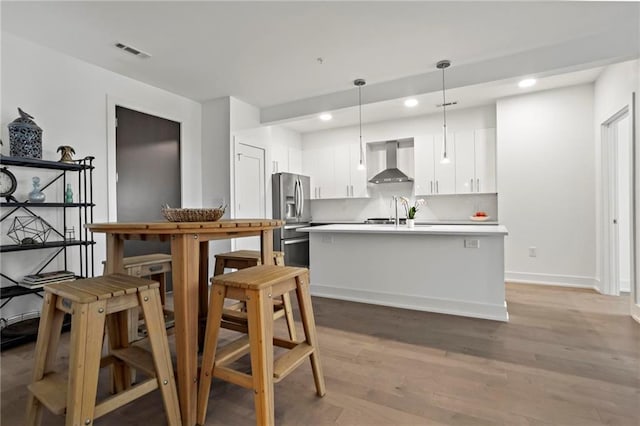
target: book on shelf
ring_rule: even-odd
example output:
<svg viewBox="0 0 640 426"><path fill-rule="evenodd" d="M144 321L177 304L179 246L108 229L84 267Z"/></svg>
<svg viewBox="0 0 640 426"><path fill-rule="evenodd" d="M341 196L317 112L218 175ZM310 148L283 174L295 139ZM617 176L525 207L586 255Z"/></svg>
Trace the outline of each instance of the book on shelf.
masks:
<svg viewBox="0 0 640 426"><path fill-rule="evenodd" d="M64 280L68 280L72 278L75 278L75 274L69 271L51 271L53 272L48 272L24 276L22 281L28 283L42 283L56 281Z"/></svg>
<svg viewBox="0 0 640 426"><path fill-rule="evenodd" d="M40 282L28 282L23 280L18 283L19 286L31 289L40 288L50 284L55 284L65 282L75 281L76 277L74 275L73 277L54 280L50 281Z"/></svg>

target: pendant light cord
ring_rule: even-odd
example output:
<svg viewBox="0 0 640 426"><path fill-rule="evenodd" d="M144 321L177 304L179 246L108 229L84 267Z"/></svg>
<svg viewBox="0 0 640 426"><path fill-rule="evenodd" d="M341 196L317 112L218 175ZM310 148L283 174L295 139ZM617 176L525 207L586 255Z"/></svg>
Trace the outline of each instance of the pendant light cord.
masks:
<svg viewBox="0 0 640 426"><path fill-rule="evenodd" d="M442 78L443 98L443 122L445 128L446 126L446 106L445 87L445 69L443 66L442 71Z"/></svg>
<svg viewBox="0 0 640 426"><path fill-rule="evenodd" d="M362 134L362 111L361 90L362 85L359 85L358 88L359 110L359 138L360 162L361 166L363 163L363 155Z"/></svg>

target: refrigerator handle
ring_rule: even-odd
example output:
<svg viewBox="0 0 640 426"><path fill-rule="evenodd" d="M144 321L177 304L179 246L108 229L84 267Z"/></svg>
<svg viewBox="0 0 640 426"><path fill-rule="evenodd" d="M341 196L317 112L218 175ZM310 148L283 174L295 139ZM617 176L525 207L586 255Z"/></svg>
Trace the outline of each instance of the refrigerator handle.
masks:
<svg viewBox="0 0 640 426"><path fill-rule="evenodd" d="M299 179L296 179L295 184L295 192L294 196L295 202L295 211L296 217L300 217L300 183Z"/></svg>
<svg viewBox="0 0 640 426"><path fill-rule="evenodd" d="M304 213L304 207L305 209L304 202L304 191L303 186L300 180L298 180L300 192L300 204L299 217L301 217Z"/></svg>

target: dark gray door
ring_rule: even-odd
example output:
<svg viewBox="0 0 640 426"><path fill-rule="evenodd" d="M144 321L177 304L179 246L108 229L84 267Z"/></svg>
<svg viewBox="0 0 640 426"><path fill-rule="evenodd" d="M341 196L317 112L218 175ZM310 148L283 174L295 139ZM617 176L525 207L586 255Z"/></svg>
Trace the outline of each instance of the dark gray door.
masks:
<svg viewBox="0 0 640 426"><path fill-rule="evenodd" d="M117 205L117 220L123 222L152 221L164 220L161 213L161 206L167 204L173 207L181 207L180 160L180 123L117 106L116 111L117 124L116 135ZM155 242L125 241L125 256L133 256L154 253L170 253L170 242Z"/></svg>

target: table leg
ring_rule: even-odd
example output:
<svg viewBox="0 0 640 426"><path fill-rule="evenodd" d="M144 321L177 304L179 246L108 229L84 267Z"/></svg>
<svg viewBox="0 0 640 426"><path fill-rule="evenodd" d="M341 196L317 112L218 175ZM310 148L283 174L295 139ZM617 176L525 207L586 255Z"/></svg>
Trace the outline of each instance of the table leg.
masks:
<svg viewBox="0 0 640 426"><path fill-rule="evenodd" d="M172 236L171 248L172 256L172 268L175 322L175 332L177 359L178 392L183 425L192 426L196 424L197 385L198 323L199 261L200 243L198 234L177 234Z"/></svg>
<svg viewBox="0 0 640 426"><path fill-rule="evenodd" d="M198 333L198 346L201 351L204 347L204 342L209 301L209 241L200 241L199 272L199 294L198 298L199 304Z"/></svg>
<svg viewBox="0 0 640 426"><path fill-rule="evenodd" d="M273 252L273 231L270 229L266 230L263 230L261 234L261 257L262 265L274 265Z"/></svg>

